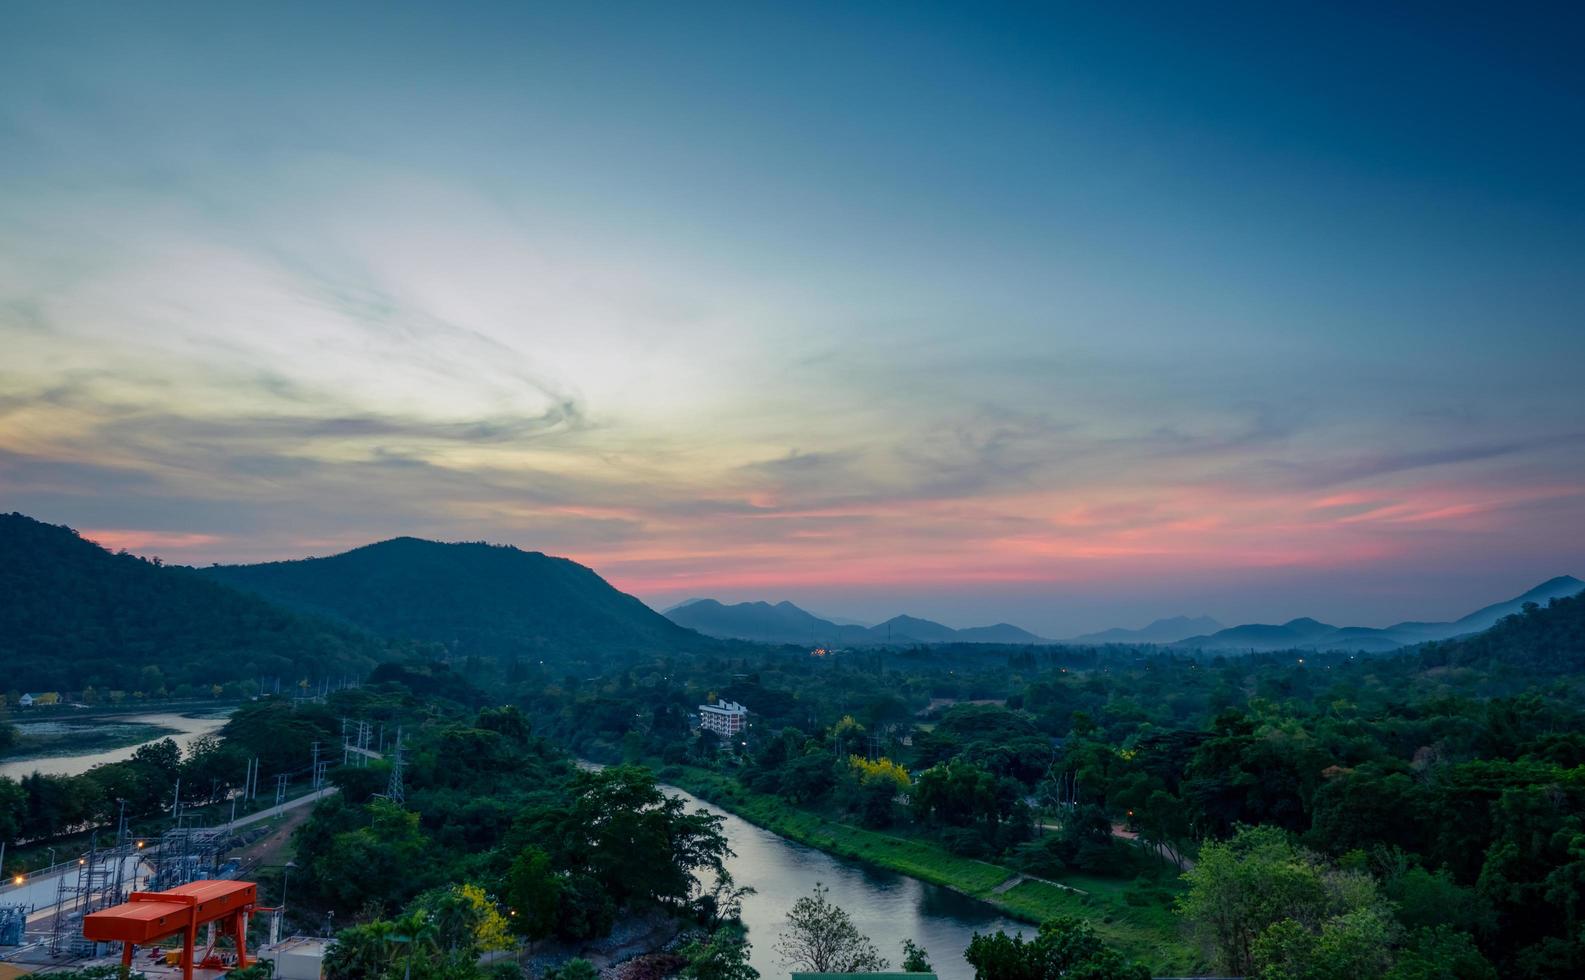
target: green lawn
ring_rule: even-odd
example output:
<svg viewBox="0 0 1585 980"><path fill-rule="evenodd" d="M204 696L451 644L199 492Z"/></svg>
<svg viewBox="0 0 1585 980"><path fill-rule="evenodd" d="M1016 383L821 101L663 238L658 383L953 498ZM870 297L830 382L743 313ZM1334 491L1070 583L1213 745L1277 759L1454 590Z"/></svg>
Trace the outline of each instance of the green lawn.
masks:
<svg viewBox="0 0 1585 980"><path fill-rule="evenodd" d="M1178 923L1166 902L1180 888L1176 882L1161 882L1142 890L1131 881L1073 874L1062 881L1084 894L1041 881L1027 879L997 895L992 890L1018 873L1014 869L953 854L933 841L860 828L794 806L777 797L749 791L731 777L703 769L673 766L666 769L666 780L757 825L830 854L870 864L964 893L993 905L1010 916L1035 924L1063 914L1085 919L1116 948L1158 973L1191 974L1203 967L1197 954L1182 938Z"/></svg>

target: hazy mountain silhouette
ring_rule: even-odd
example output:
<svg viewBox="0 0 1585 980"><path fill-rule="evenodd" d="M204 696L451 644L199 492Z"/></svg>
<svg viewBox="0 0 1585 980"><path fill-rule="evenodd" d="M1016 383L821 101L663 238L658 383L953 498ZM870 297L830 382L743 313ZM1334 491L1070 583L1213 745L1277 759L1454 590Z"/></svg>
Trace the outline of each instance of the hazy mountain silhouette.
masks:
<svg viewBox="0 0 1585 980"><path fill-rule="evenodd" d="M1125 644L1138 644L1143 643L1160 644L1171 643L1193 636L1210 634L1222 630L1224 625L1209 616L1189 617L1184 615L1156 620L1141 629L1114 628L1078 636L1064 642L1080 645Z"/></svg>
<svg viewBox="0 0 1585 980"><path fill-rule="evenodd" d="M773 604L762 601L724 604L712 599L691 600L670 608L666 614L672 621L710 636L774 643L851 646L887 644L970 643L1052 643L1008 623L957 630L933 621L905 615L897 616L871 627L834 621L816 616L786 600Z"/></svg>
<svg viewBox="0 0 1585 980"><path fill-rule="evenodd" d="M482 543L449 544L404 537L361 547L336 556L250 565L216 566L202 571L208 577L299 609L333 615L385 636L442 643L455 653L505 657L570 656L602 660L606 655L678 650L698 646L702 638L650 609L636 598L616 590L592 570L568 559Z"/></svg>
<svg viewBox="0 0 1585 980"><path fill-rule="evenodd" d="M1552 599L1573 596L1585 589L1585 582L1571 576L1559 576L1541 584L1517 597L1485 607L1452 622L1402 622L1386 628L1348 627L1339 628L1307 618L1296 619L1281 625L1249 624L1176 641L1175 646L1205 650L1264 651L1291 649L1332 649L1365 652L1384 652L1419 643L1465 636L1487 630L1507 616L1520 612L1526 602L1545 606Z"/></svg>

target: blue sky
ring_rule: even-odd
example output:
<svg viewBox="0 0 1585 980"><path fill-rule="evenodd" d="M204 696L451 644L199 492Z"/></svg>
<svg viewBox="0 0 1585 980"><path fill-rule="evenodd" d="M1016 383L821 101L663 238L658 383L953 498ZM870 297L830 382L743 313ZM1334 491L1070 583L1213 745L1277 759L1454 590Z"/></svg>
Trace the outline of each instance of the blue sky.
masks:
<svg viewBox="0 0 1585 980"><path fill-rule="evenodd" d="M870 619L903 609L963 624L1007 618L1051 634L1202 610L1231 621L1307 615L1364 623L1446 616L1585 566L1585 397L1577 380L1585 351L1585 84L1578 8L1312 7L801 5L131 5L18 3L6 8L0 47L0 487L5 507L79 527L106 543L195 563L318 554L397 533L502 541L576 557L657 605L690 595L793 599L831 613Z"/></svg>

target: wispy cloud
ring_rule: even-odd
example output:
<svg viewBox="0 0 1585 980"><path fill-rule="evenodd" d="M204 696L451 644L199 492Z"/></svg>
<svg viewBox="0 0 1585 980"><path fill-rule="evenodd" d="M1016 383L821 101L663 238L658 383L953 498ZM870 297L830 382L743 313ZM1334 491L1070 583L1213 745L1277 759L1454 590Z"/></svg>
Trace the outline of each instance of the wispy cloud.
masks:
<svg viewBox="0 0 1585 980"><path fill-rule="evenodd" d="M781 30L709 46L662 20L586 59L564 57L592 26L576 18L481 31L435 66L412 65L402 20L299 31L305 11L217 11L159 24L69 5L29 11L0 45L0 238L0 495L5 506L92 529L105 542L192 562L287 557L404 533L510 542L578 557L644 595L771 592L1023 595L1035 616L1054 605L1214 579L1241 595L1285 575L1331 575L1332 588L1472 564L1545 576L1585 564L1585 545L1559 529L1585 525L1585 450L1578 202L1560 197L1542 212L1494 206L1484 192L1420 208L1375 174L1337 188L1238 146L1202 157L1155 153L1159 132L1124 124L1199 107L1140 113L1128 97L1085 112L1042 95L1068 85L1000 87L1006 50L920 111L869 58L745 76L746 51L781 57ZM300 42L292 76L280 73L276 43ZM689 68L666 72L622 54L641 50ZM1566 155L1510 152L1506 159L1571 161ZM531 37L534 57L499 39Z"/></svg>

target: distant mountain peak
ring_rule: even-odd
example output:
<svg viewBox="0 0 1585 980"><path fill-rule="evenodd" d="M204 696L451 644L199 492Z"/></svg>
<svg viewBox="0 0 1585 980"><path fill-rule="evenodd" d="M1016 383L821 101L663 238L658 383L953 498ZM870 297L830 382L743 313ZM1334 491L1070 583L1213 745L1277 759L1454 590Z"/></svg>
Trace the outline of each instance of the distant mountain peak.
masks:
<svg viewBox="0 0 1585 980"><path fill-rule="evenodd" d="M1549 596L1563 590L1571 588L1577 592L1585 588L1585 582L1571 575L1566 574L1551 578L1523 594L1520 598L1526 598L1534 594L1545 594Z"/></svg>

